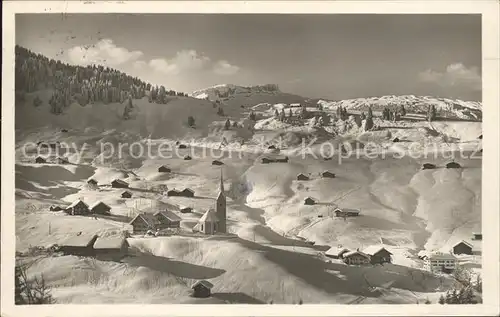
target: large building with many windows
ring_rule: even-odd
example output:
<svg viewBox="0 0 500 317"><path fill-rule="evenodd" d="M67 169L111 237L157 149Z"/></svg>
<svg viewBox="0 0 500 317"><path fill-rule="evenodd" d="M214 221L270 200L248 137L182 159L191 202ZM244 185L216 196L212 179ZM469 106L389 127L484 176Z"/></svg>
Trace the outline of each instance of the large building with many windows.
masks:
<svg viewBox="0 0 500 317"><path fill-rule="evenodd" d="M425 257L424 269L428 271L436 273L438 272L451 273L456 268L457 262L456 257L451 254L447 253L433 253Z"/></svg>

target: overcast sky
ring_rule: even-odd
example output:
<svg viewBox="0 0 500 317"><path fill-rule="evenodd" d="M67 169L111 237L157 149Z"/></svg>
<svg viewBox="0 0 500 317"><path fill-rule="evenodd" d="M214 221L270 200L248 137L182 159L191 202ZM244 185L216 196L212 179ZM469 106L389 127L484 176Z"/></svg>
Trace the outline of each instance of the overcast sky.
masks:
<svg viewBox="0 0 500 317"><path fill-rule="evenodd" d="M113 67L152 83L187 92L221 83L229 83L245 85L275 83L284 91L310 97L337 99L402 94L429 95L481 101L481 21L478 15L242 15L98 14L76 14L63 16L59 14L16 15L16 43L50 57L76 64L98 63Z"/></svg>

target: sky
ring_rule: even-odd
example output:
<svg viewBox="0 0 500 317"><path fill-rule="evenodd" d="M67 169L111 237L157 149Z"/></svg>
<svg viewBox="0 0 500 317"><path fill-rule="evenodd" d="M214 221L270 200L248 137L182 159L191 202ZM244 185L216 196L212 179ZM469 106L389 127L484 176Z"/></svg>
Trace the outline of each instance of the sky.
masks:
<svg viewBox="0 0 500 317"><path fill-rule="evenodd" d="M245 15L206 14L17 14L16 19L16 44L53 58L73 64L85 65L95 63L115 68L154 84L163 85L167 88L190 93L195 90L226 83L246 86L271 83L278 84L282 91L313 98L325 98L335 100L375 96L413 94L481 101L481 19L479 15L377 15L373 14L343 15L326 14L316 15L249 14Z"/></svg>

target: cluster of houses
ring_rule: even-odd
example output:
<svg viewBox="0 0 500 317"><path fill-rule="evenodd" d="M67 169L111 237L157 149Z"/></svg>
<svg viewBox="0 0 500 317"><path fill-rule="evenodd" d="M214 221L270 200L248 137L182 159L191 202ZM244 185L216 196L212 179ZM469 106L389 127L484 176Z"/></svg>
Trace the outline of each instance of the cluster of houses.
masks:
<svg viewBox="0 0 500 317"><path fill-rule="evenodd" d="M449 169L456 169L461 168L461 165L458 163L454 162L450 162L446 164L446 168ZM438 167L434 164L428 163L424 163L422 166L422 170L435 169Z"/></svg>
<svg viewBox="0 0 500 317"><path fill-rule="evenodd" d="M265 157L261 158L261 162L262 164L277 163L288 163L289 159L287 156L279 156L277 157Z"/></svg>
<svg viewBox="0 0 500 317"><path fill-rule="evenodd" d="M128 254L129 244L124 236L100 237L95 234L84 234L80 233L70 237L57 246L57 250L67 255L88 256L97 256L113 258L122 258Z"/></svg>
<svg viewBox="0 0 500 317"><path fill-rule="evenodd" d="M333 173L329 171L325 171L320 174L322 178L334 178L336 177L335 173ZM302 173L301 173L297 175L296 179L299 181L306 181L310 180L310 178L309 176Z"/></svg>
<svg viewBox="0 0 500 317"><path fill-rule="evenodd" d="M336 259L341 259L345 263L349 265L360 265L375 264L392 263L392 253L385 248L381 246L370 246L362 251L358 250L350 250L341 246L338 247L333 247L327 250L324 254L328 257Z"/></svg>
<svg viewBox="0 0 500 317"><path fill-rule="evenodd" d="M67 158L61 157L57 157L53 163L58 164L70 164L70 163ZM41 156L37 156L34 160L35 163L40 164L44 164L49 163L46 158L44 158Z"/></svg>
<svg viewBox="0 0 500 317"><path fill-rule="evenodd" d="M424 260L424 269L425 269L431 272L440 272L449 273L453 272L456 267L458 263L458 258L457 260L456 255L473 255L477 251L472 244L466 241L462 240L454 244L449 252L435 252L429 253L424 250L418 253L418 257L422 260ZM482 233L474 233L472 240L482 240Z"/></svg>

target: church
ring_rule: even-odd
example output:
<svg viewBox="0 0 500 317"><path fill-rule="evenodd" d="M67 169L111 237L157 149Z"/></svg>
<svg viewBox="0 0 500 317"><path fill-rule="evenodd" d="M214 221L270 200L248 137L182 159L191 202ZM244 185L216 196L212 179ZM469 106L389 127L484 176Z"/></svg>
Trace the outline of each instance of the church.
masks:
<svg viewBox="0 0 500 317"><path fill-rule="evenodd" d="M211 208L205 212L193 229L193 231L200 232L206 234L227 233L226 220L226 197L224 192L224 188L222 170L221 171L220 183L219 192L215 204L215 208Z"/></svg>

